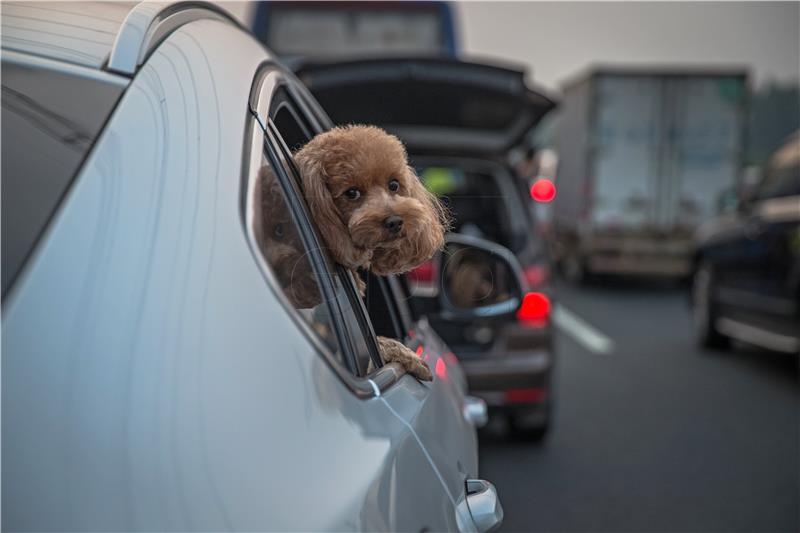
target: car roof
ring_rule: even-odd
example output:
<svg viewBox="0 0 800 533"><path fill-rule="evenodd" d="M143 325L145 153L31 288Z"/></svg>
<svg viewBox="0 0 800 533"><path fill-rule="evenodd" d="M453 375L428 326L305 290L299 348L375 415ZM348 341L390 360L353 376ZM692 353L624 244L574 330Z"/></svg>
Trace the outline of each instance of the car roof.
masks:
<svg viewBox="0 0 800 533"><path fill-rule="evenodd" d="M135 2L7 2L1 4L2 14L2 48L95 68L102 68L110 53L119 30Z"/></svg>
<svg viewBox="0 0 800 533"><path fill-rule="evenodd" d="M170 33L184 24L201 19L220 20L242 28L241 24L224 9L212 3L199 1L151 2L3 2L0 6L2 17L2 33L0 40L3 50L10 51L129 76L133 76L149 55Z"/></svg>

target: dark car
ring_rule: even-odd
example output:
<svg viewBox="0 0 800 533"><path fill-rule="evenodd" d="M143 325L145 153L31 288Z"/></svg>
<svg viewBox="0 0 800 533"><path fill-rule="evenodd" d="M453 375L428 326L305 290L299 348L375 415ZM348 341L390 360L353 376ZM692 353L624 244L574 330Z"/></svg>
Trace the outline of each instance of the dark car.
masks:
<svg viewBox="0 0 800 533"><path fill-rule="evenodd" d="M534 232L532 204L526 183L516 175L506 155L554 105L553 100L527 87L523 70L442 58L386 58L332 63L306 62L296 72L337 123L373 123L399 136L407 145L411 161L430 190L440 195L453 217L453 232L491 241L509 249L519 258L529 293L516 316L503 319L463 319L451 313L432 313L429 304L436 297L436 265L428 264L408 275L417 314L427 315L434 328L454 350L466 371L471 392L483 398L492 410L506 413L513 430L538 438L547 432L552 404L551 376L553 365L553 347L550 308L549 264L544 245ZM480 290L478 284L468 272L463 279L464 290Z"/></svg>
<svg viewBox="0 0 800 533"><path fill-rule="evenodd" d="M762 180L731 213L721 215L699 230L692 289L692 301L695 331L698 341L703 347L726 348L733 339L778 351L797 354L800 350L800 133L796 133L772 157L766 167Z"/></svg>

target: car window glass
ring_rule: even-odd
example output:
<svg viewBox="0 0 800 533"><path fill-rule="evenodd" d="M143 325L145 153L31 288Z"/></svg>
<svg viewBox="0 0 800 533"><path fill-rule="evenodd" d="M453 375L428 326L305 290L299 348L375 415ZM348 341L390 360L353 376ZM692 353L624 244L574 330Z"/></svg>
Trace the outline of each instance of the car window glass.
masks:
<svg viewBox="0 0 800 533"><path fill-rule="evenodd" d="M306 322L326 347L335 354L340 362L347 366L339 347L331 321L328 307L322 300L322 291L311 265L309 257L281 186L273 169L265 161L258 175L257 192L253 201L257 203L254 207L257 222L254 232L262 254L270 268L278 285L282 290L288 302Z"/></svg>
<svg viewBox="0 0 800 533"><path fill-rule="evenodd" d="M800 195L800 164L795 164L769 169L760 187L759 194L760 199L778 198L782 197Z"/></svg>
<svg viewBox="0 0 800 533"><path fill-rule="evenodd" d="M458 167L442 166L430 166L419 170L419 174L427 188L439 196L447 207L452 217L453 231L490 240L508 247L513 247L513 235L508 216L508 201L492 175L482 172L468 171Z"/></svg>
<svg viewBox="0 0 800 533"><path fill-rule="evenodd" d="M775 153L768 164L762 180L758 187L757 198L762 200L766 199L800 195L800 136L788 142Z"/></svg>
<svg viewBox="0 0 800 533"><path fill-rule="evenodd" d="M2 65L2 201L2 290L5 295L62 199L122 93L122 88L107 81L10 61L4 57Z"/></svg>

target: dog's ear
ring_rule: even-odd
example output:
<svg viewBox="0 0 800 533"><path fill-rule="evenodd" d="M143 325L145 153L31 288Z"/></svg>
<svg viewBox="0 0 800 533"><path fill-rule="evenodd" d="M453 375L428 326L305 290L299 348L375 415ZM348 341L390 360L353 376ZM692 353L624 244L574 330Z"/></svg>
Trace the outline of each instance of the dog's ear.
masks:
<svg viewBox="0 0 800 533"><path fill-rule="evenodd" d="M367 265L371 255L368 250L357 249L353 244L346 226L342 220L327 186L328 177L324 165L324 152L321 148L316 146L312 141L295 154L294 158L301 173L303 190L311 215L331 254L336 262L350 268L358 268Z"/></svg>
<svg viewBox="0 0 800 533"><path fill-rule="evenodd" d="M450 217L447 211L436 195L428 190L423 184L412 167L407 165L409 189L410 195L426 206L430 218L428 222L428 230L421 235L417 245L416 261L420 264L430 258L444 246L444 234L450 227Z"/></svg>

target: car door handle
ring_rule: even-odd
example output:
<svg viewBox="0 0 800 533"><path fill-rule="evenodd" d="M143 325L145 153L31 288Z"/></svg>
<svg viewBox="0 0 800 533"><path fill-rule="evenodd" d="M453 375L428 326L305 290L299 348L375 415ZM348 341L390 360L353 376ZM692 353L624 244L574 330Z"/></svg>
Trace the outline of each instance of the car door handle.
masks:
<svg viewBox="0 0 800 533"><path fill-rule="evenodd" d="M477 428L484 427L488 421L488 410L485 401L479 398L472 396L464 396L463 415L468 422Z"/></svg>
<svg viewBox="0 0 800 533"><path fill-rule="evenodd" d="M484 533L493 530L501 525L504 517L504 512L495 488L493 484L487 481L479 479L468 479L466 482L466 500L469 511L477 531Z"/></svg>

